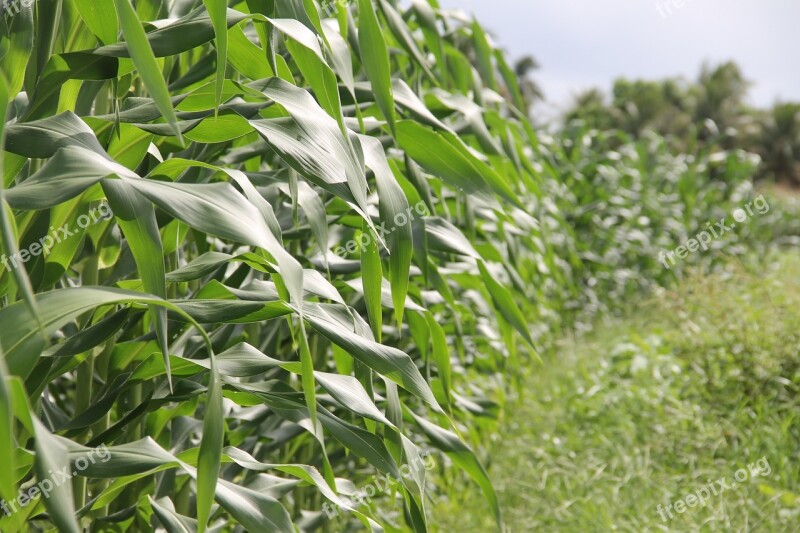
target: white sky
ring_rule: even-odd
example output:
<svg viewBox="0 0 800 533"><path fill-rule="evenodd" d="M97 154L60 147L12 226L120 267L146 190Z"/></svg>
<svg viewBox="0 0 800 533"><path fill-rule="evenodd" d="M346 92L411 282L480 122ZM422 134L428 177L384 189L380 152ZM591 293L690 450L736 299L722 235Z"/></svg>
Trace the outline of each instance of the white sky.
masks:
<svg viewBox="0 0 800 533"><path fill-rule="evenodd" d="M582 89L598 86L608 93L613 79L619 76L654 79L677 75L695 79L704 61L719 62L733 58L741 67L746 77L755 83L750 91L750 102L759 106L769 106L779 99L800 101L800 63L796 56L800 49L800 0L439 0L443 8L460 9L473 14L490 31L500 46L508 50L512 59L531 53L542 67L534 76L551 102L561 107Z"/></svg>

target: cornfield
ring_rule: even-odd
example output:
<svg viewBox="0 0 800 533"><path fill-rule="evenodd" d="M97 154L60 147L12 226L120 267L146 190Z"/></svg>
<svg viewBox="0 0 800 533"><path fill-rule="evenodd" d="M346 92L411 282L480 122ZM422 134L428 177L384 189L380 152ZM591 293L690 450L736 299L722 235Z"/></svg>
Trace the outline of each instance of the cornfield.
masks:
<svg viewBox="0 0 800 533"><path fill-rule="evenodd" d="M752 162L742 154L709 148L692 160L670 157L658 140L606 142L588 130L554 139L537 134L526 115L527 103L504 54L476 21L440 10L436 1L357 0L331 3L314 0L41 0L6 13L0 34L3 180L0 189L3 265L0 280L0 495L4 502L1 531L235 531L428 530L432 479L457 485L467 477L479 486L499 528L503 518L480 450L522 365L540 364L537 352L581 310L602 308L638 289L659 268L652 251L744 196ZM645 196L652 171L667 175L665 189ZM365 500L352 497L378 476L387 481ZM622 241L632 226L648 248ZM709 189L709 166L725 177Z"/></svg>

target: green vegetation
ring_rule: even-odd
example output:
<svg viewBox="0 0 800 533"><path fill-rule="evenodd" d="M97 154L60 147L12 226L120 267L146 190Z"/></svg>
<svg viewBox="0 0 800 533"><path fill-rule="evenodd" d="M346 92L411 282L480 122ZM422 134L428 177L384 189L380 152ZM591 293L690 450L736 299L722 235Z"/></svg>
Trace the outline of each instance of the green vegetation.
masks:
<svg viewBox="0 0 800 533"><path fill-rule="evenodd" d="M800 360L798 356L800 317L800 258L794 253L777 256L766 270L750 271L733 262L717 275L691 275L676 291L662 291L638 306L626 319L603 323L590 335L560 342L542 366L526 372L521 394L508 402L507 415L493 439L491 470L510 531L750 531L793 532L800 521L800 468L797 457L800 434ZM492 527L477 504L473 490L462 488L441 499L433 514L441 531L487 531ZM722 478L730 485L737 470L764 457L770 474L756 476L681 513L662 519L658 510Z"/></svg>
<svg viewBox="0 0 800 533"><path fill-rule="evenodd" d="M507 399L527 387L526 373L558 371L552 360L539 361L564 334L629 305L645 291L680 280L686 267L718 270L727 257L795 242L798 224L778 209L767 210L667 270L658 257L754 199L755 157L727 142L726 132L695 133L677 154L672 139L641 131L599 131L577 123L555 137L538 133L525 115L538 90L527 75L536 64L525 60L512 68L478 23L439 10L436 1L196 0L39 0L0 22L1 181L0 197L0 499L11 505L0 514L0 531L257 531L429 530L430 502L469 483L483 495L473 509L502 529L501 507L485 465L492 461L486 446L508 415ZM727 114L729 93L707 93L709 105Z"/></svg>
<svg viewBox="0 0 800 533"><path fill-rule="evenodd" d="M704 65L696 81L674 78L656 81L619 79L614 82L610 99L599 89L588 90L577 96L572 106L563 116L567 124L577 121L587 127L603 130L620 130L638 138L648 131L656 131L669 138L674 150L692 153L698 143L710 142L731 148L735 147L759 155L763 161L758 174L761 179L784 181L796 185L800 184L800 103L778 103L770 110L755 109L745 104L745 97L751 84L737 64L728 62L715 66Z"/></svg>

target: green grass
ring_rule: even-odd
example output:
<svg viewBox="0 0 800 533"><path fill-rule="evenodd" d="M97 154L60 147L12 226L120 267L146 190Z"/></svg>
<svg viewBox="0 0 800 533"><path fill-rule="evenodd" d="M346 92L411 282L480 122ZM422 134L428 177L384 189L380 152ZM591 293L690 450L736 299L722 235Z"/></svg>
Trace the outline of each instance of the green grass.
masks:
<svg viewBox="0 0 800 533"><path fill-rule="evenodd" d="M510 531L797 531L800 527L800 395L797 390L800 379L800 255L780 255L766 271L754 273L734 264L722 275L688 277L676 291L663 291L641 305L629 319L601 325L585 338L563 341L544 364L531 368L524 384L524 397L513 400L490 453L491 472ZM490 513L471 488L463 484L435 504L433 513L440 531L491 531ZM765 457L772 473L754 477L716 497L712 495L704 507L694 506L664 522L656 510L724 477L730 484L736 470Z"/></svg>

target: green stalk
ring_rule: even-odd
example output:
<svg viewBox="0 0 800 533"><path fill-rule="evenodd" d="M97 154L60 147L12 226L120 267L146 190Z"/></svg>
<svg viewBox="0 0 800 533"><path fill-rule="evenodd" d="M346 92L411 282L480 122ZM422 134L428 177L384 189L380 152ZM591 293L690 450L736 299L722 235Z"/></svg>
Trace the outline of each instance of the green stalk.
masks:
<svg viewBox="0 0 800 533"><path fill-rule="evenodd" d="M75 414L83 413L91 405L95 362L94 350L88 353L86 358L77 370L75 401ZM86 261L82 273L82 286L88 286L97 285L98 278L99 256L96 250ZM86 499L86 477L73 477L74 502L77 508L84 507ZM88 325L93 313L90 311L84 315L83 320L84 327ZM83 439L88 440L89 435L85 434Z"/></svg>

